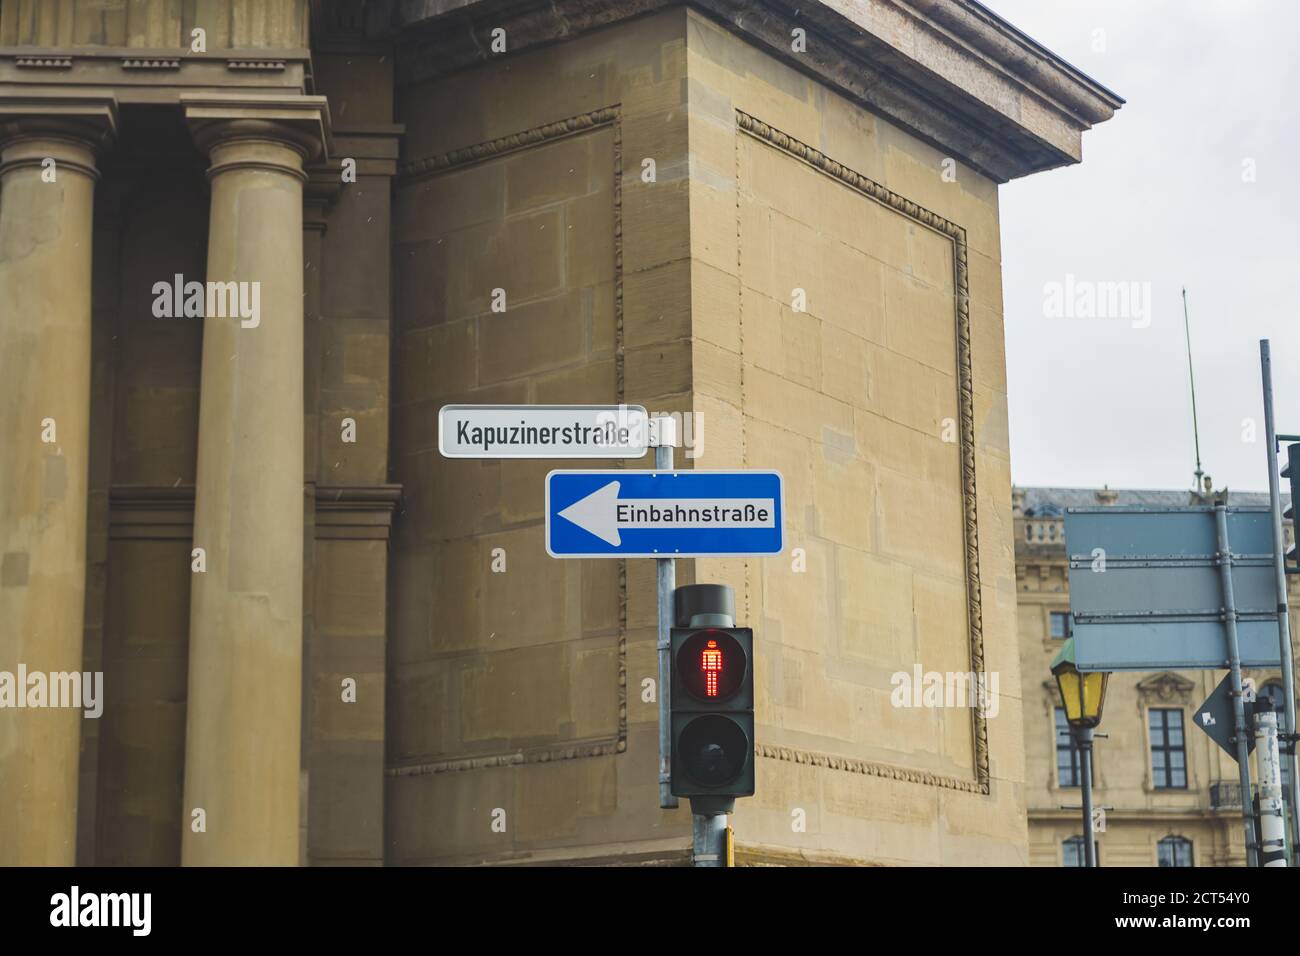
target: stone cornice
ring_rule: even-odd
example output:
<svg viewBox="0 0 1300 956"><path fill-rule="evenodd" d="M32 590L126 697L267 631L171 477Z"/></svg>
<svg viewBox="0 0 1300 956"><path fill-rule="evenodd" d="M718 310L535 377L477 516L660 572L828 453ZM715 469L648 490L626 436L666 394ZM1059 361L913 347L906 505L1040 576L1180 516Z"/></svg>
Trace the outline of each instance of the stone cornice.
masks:
<svg viewBox="0 0 1300 956"><path fill-rule="evenodd" d="M894 6L912 8L949 33L955 39L982 53L1002 70L1021 79L1027 88L1036 90L1089 125L1109 119L1124 102L1122 98L1031 38L975 0L895 0ZM842 0L836 0L835 6L852 6Z"/></svg>
<svg viewBox="0 0 1300 956"><path fill-rule="evenodd" d="M751 43L893 121L996 180L1003 181L1080 160L1082 131L1111 117L1124 101L972 0L691 0L689 6L710 16ZM679 4L664 0L553 0L398 0L388 28L397 37L398 83L411 83L450 73L491 57L491 30L505 28L512 52L570 38L608 24ZM807 52L796 54L790 50L791 31L798 27L807 33Z"/></svg>
<svg viewBox="0 0 1300 956"><path fill-rule="evenodd" d="M0 91L45 88L72 90L111 89L121 103L175 103L182 93L206 90L215 91L228 89L283 94L308 92L310 83L311 51L303 48L269 49L258 48L217 50L196 54L187 49L77 45L64 47L0 46Z"/></svg>

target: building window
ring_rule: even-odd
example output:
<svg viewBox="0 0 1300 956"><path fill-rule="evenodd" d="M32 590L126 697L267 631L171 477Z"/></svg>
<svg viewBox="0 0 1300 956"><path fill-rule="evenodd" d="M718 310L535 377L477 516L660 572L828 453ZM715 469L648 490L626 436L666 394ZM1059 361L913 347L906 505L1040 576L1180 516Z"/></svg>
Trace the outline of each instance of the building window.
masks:
<svg viewBox="0 0 1300 956"><path fill-rule="evenodd" d="M1052 639L1064 640L1071 636L1072 631L1069 612L1058 612L1054 611L1049 614L1050 620L1050 625L1049 634Z"/></svg>
<svg viewBox="0 0 1300 956"><path fill-rule="evenodd" d="M1285 691L1281 684L1269 683L1261 687L1258 692L1258 696L1270 700L1276 713L1280 732L1284 732ZM1284 800L1289 802L1291 797L1290 790L1290 761L1284 752L1281 756L1281 779Z"/></svg>
<svg viewBox="0 0 1300 956"><path fill-rule="evenodd" d="M1177 836L1169 836L1158 841L1158 866L1163 867L1193 867L1193 845L1191 840Z"/></svg>
<svg viewBox="0 0 1300 956"><path fill-rule="evenodd" d="M1081 787L1081 767L1079 750L1076 745L1063 708L1054 708L1055 720L1056 752L1058 786L1064 788Z"/></svg>
<svg viewBox="0 0 1300 956"><path fill-rule="evenodd" d="M1186 789L1187 785L1185 753L1183 735L1183 710L1176 708L1151 708L1148 712L1153 784L1156 789Z"/></svg>
<svg viewBox="0 0 1300 956"><path fill-rule="evenodd" d="M1074 836L1065 840L1062 845L1063 855L1063 867L1086 867L1086 861L1083 836ZM1100 865L1099 844L1094 840L1094 855L1099 867Z"/></svg>

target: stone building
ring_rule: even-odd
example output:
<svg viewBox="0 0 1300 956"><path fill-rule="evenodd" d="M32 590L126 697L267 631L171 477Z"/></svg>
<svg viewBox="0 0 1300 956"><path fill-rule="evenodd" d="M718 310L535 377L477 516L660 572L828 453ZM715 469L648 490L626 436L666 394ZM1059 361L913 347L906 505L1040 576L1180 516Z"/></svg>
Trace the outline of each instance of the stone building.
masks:
<svg viewBox="0 0 1300 956"><path fill-rule="evenodd" d="M1107 806L1105 832L1097 836L1099 866L1245 866L1246 858L1241 812L1241 786L1236 762L1191 721L1194 714L1227 671L1115 672L1110 677L1094 752L1094 805ZM1064 546L1063 509L1109 505L1167 507L1213 504L1213 499L1192 492L1026 487L1013 491L1021 676L1023 691L1030 863L1041 866L1083 865L1082 829L1077 808L1080 802L1080 770L1050 666L1070 631L1067 554ZM1284 697L1280 672L1246 668L1242 672L1281 709ZM1267 493L1230 492L1226 500L1229 505L1268 505ZM1290 602L1293 634L1300 598L1293 589ZM1252 758L1252 782L1260 779Z"/></svg>
<svg viewBox="0 0 1300 956"><path fill-rule="evenodd" d="M544 462L448 461L437 454L435 414L442 403L633 403L694 417L687 467L765 467L785 472L790 554L776 559L683 562L678 579L729 583L757 636L758 787L734 818L741 863L1025 863L1027 855L1000 273L998 183L1080 160L1082 134L1123 102L973 0L613 2L578 0L0 0L0 671L103 673L103 716L62 708L0 709L0 863L186 864L681 863L689 860L689 812L657 808L655 709L642 688L655 671L655 601L650 561L552 561L542 542ZM1007 674L997 710L892 708L890 677L913 668Z"/></svg>

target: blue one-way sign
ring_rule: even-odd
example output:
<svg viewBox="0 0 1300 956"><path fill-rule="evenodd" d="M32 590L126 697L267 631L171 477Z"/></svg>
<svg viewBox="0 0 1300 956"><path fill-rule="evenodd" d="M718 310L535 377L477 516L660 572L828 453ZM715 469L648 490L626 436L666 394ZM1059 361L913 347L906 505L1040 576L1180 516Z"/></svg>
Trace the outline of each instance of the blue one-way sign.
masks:
<svg viewBox="0 0 1300 956"><path fill-rule="evenodd" d="M549 472L546 482L546 540L548 553L557 558L697 557L775 554L782 551L783 495L781 475L771 471L714 472L710 471L619 471L558 470Z"/></svg>

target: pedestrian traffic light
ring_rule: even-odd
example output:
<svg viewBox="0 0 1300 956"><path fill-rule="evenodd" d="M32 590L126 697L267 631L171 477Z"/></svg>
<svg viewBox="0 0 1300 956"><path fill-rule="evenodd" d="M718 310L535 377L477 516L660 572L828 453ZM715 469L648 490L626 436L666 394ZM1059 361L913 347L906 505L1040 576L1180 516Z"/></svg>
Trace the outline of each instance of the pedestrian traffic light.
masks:
<svg viewBox="0 0 1300 956"><path fill-rule="evenodd" d="M677 622L690 625L671 629L670 648L672 664L671 716L672 738L672 794L696 798L717 798L713 803L728 810L735 797L754 794L754 748L753 630L731 626L730 613L694 613L723 591L698 591L718 586L698 585L676 590Z"/></svg>
<svg viewBox="0 0 1300 956"><path fill-rule="evenodd" d="M1300 502L1300 442L1293 442L1287 445L1287 464L1282 467L1281 476L1288 479L1291 491L1291 503L1284 512L1283 517L1292 520L1293 536L1293 545L1286 553L1289 565L1294 569L1300 562L1300 529L1300 524L1297 520L1297 507Z"/></svg>

